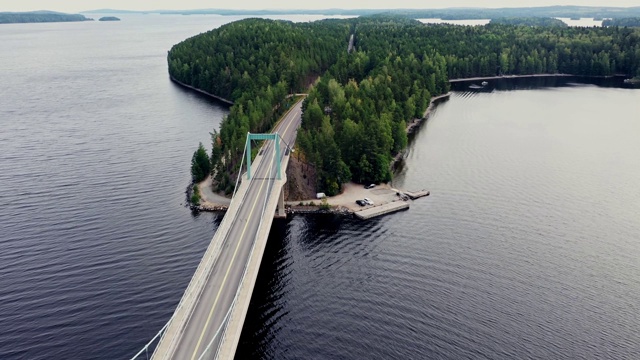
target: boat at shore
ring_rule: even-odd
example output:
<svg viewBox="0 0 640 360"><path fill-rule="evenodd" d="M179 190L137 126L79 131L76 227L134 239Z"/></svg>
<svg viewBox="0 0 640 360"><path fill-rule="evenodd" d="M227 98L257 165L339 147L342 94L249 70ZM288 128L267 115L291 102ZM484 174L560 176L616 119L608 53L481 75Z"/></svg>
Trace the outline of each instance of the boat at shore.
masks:
<svg viewBox="0 0 640 360"><path fill-rule="evenodd" d="M478 90L480 89L484 89L489 83L486 81L482 81L480 85L479 85L475 83L470 85L469 88L472 89Z"/></svg>

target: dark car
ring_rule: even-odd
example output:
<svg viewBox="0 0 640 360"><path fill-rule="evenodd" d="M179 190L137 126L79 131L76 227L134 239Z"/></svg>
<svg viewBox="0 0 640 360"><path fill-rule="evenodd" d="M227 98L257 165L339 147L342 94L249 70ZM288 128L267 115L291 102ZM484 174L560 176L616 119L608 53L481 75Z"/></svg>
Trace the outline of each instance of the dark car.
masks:
<svg viewBox="0 0 640 360"><path fill-rule="evenodd" d="M363 200L356 200L356 204L358 204L360 206L365 206L367 205L365 201Z"/></svg>
<svg viewBox="0 0 640 360"><path fill-rule="evenodd" d="M368 184L370 185L366 185L365 188L366 189L371 189L375 187L377 185L373 184Z"/></svg>

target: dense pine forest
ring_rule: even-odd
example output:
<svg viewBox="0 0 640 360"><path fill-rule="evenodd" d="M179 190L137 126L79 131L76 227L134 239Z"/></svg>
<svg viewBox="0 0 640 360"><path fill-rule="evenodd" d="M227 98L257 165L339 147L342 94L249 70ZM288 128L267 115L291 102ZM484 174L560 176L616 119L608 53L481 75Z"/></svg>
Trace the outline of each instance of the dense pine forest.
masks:
<svg viewBox="0 0 640 360"><path fill-rule="evenodd" d="M231 192L233 175L237 173L246 133L268 131L281 112L289 106L288 94L304 91L313 80L320 77L305 100L302 127L298 136L299 146L307 161L315 165L318 175L317 190L331 195L339 192L342 184L351 180L359 182L378 182L391 180L390 165L393 156L404 149L407 143L406 122L422 117L432 97L449 91L448 79L512 74L559 73L592 76L606 76L615 74L640 75L640 30L631 28L574 28L491 24L484 26L427 25L400 16L377 15L353 19L331 20L302 23L256 19L241 20L189 39L173 47L168 55L169 73L176 80L235 102L218 132L214 131L211 159L219 190ZM347 52L350 34L355 36L355 50Z"/></svg>

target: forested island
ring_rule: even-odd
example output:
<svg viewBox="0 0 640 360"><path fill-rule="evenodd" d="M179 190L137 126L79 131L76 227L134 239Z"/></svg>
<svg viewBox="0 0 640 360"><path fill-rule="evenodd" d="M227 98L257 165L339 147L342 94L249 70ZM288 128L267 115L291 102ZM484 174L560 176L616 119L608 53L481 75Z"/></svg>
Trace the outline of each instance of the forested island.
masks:
<svg viewBox="0 0 640 360"><path fill-rule="evenodd" d="M122 20L118 18L113 16L105 16L107 17L103 17L99 18L99 21L120 21Z"/></svg>
<svg viewBox="0 0 640 360"><path fill-rule="evenodd" d="M305 100L302 126L298 134L299 157L314 166L317 173L317 190L331 195L339 192L343 183L352 180L363 183L388 181L391 177L390 164L394 156L405 149L407 143L406 122L422 117L431 98L449 91L449 79L482 76L558 73L591 76L622 74L633 76L640 74L640 30L630 28L538 27L491 24L484 26L427 25L401 16L381 15L351 19L329 20L303 23L258 19L241 20L193 37L173 47L168 55L169 73L175 80L234 101L230 113L223 121L219 132L214 130L211 161L218 189L230 193L233 189L232 179L238 171L246 133L268 131L288 104L287 94L306 91L309 84L320 77ZM351 34L355 34L355 49L349 53L347 47Z"/></svg>
<svg viewBox="0 0 640 360"><path fill-rule="evenodd" d="M566 23L561 20L555 18L537 17L504 17L502 18L496 18L491 20L490 23L493 24L519 25L522 26L548 26L569 27Z"/></svg>
<svg viewBox="0 0 640 360"><path fill-rule="evenodd" d="M640 27L640 17L634 17L632 18L625 18L607 19L603 20L602 26L607 26L634 27Z"/></svg>
<svg viewBox="0 0 640 360"><path fill-rule="evenodd" d="M46 11L36 11L32 12L0 12L0 24L17 23L33 23L56 22L69 22L92 21L93 19L85 17L84 15L76 14L69 14Z"/></svg>

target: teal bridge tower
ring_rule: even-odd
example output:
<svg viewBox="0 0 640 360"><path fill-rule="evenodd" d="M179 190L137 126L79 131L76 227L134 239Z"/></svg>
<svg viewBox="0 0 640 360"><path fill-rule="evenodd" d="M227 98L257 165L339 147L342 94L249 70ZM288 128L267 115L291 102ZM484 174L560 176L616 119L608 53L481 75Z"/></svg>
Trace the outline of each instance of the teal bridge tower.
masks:
<svg viewBox="0 0 640 360"><path fill-rule="evenodd" d="M256 134L248 133L245 146L246 148L247 174L247 179L250 180L251 178L251 140L275 140L275 150L274 155L276 163L277 180L281 180L281 168L280 145L280 137L277 132L270 134Z"/></svg>

